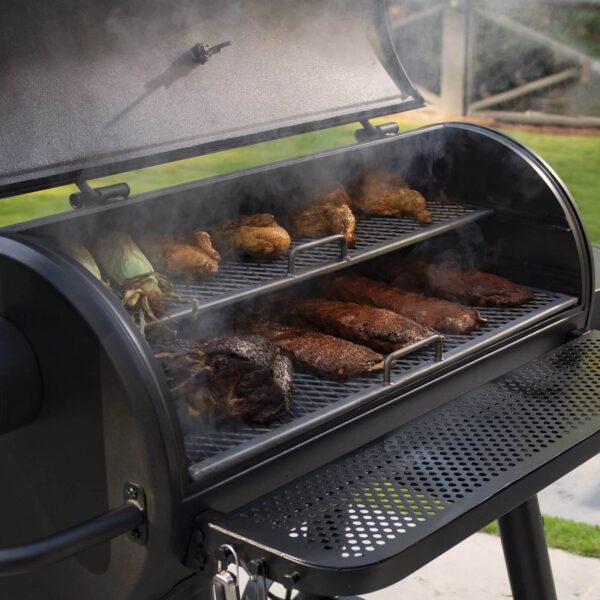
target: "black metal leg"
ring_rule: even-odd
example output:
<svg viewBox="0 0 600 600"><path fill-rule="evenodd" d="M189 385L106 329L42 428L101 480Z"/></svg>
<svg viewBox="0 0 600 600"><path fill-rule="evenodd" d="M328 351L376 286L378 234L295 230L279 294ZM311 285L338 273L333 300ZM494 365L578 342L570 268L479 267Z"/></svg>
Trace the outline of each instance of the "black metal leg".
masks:
<svg viewBox="0 0 600 600"><path fill-rule="evenodd" d="M543 523L537 496L534 496L498 520L503 549L514 600L557 600L556 592L544 533Z"/></svg>

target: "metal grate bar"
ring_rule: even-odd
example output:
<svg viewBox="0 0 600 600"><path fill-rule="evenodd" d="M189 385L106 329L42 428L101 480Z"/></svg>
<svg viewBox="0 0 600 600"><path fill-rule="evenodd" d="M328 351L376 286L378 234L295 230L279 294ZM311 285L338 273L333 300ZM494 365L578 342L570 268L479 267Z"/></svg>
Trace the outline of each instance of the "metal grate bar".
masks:
<svg viewBox="0 0 600 600"><path fill-rule="evenodd" d="M313 374L295 372L293 399L290 411L285 417L269 426L252 427L244 425L229 425L217 430L203 423L201 432L188 420L184 422L184 439L187 455L191 463L190 474L193 479L200 480L208 465L227 460L229 456L249 446L255 447L260 444L269 445L271 436L294 422L309 415L323 417L333 411L348 409L349 405L364 402L390 390L382 386L382 374L373 374L342 382L320 378ZM445 364L530 324L546 318L576 303L576 299L565 295L537 290L534 299L525 306L505 309L481 309L489 320L480 330L468 335L451 335L445 339ZM392 368L392 381L394 386L399 387L433 369L438 368L439 363L435 363L433 350L427 349L397 361Z"/></svg>
<svg viewBox="0 0 600 600"><path fill-rule="evenodd" d="M240 544L239 549L245 553L244 543L260 546L260 552L282 557L288 573L298 565L309 577L313 568L341 583L356 594L395 581L409 572L419 542L432 543L422 562L435 556L435 544L430 537L498 494L507 494L507 487L547 466L568 451L576 453L580 463L596 450L600 425L600 334L596 333L566 345L542 359L534 361L431 412L389 434L212 523L214 528ZM504 508L497 504L495 517L524 499L515 497ZM556 467L548 468L545 477L560 476ZM326 595L337 593L322 576L320 585L329 586ZM385 577L380 566L389 560L390 567ZM377 570L378 577L366 577L368 569ZM404 559L398 558L394 567L391 560L406 551ZM582 451L584 439L590 442ZM472 532L463 529L463 537Z"/></svg>
<svg viewBox="0 0 600 600"><path fill-rule="evenodd" d="M193 297L198 301L200 311L221 307L230 303L289 286L301 281L346 267L347 261L340 261L339 245L332 244L303 252L297 256L295 276L288 276L288 256L271 259L249 258L232 258L223 262L217 275L210 279L198 282L175 282L176 293L182 297ZM490 209L477 209L447 202L431 201L428 206L433 216L432 224L425 226L419 225L413 218L365 217L357 219L357 247L349 251L348 255L352 263L359 263L384 253L410 245L491 215L494 211ZM175 320L189 316L193 313L189 302L175 301L170 304L168 319ZM294 242L293 247L311 241L305 238Z"/></svg>

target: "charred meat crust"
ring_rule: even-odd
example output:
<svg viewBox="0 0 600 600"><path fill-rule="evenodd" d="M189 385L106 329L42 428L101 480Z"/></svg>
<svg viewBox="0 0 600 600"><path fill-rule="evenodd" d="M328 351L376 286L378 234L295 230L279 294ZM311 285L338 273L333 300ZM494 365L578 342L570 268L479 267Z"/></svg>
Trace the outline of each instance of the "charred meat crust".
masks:
<svg viewBox="0 0 600 600"><path fill-rule="evenodd" d="M292 392L293 369L290 360L272 343L263 337L254 335L217 337L205 343L178 340L165 345L157 355L176 384L175 393L184 399L191 417L203 417L213 422L232 421L242 421L248 424L267 424L289 409Z"/></svg>
<svg viewBox="0 0 600 600"><path fill-rule="evenodd" d="M383 369L383 356L366 347L338 338L312 330L266 321L248 321L240 324L242 330L263 336L275 343L281 350L291 358L296 366L305 370L324 376L340 379L345 379Z"/></svg>
<svg viewBox="0 0 600 600"><path fill-rule="evenodd" d="M478 329L486 320L477 310L441 299L428 297L417 293L404 291L379 281L356 275L342 275L322 286L322 292L332 299L368 304L393 311L411 319L424 326L443 333L452 334L467 334Z"/></svg>
<svg viewBox="0 0 600 600"><path fill-rule="evenodd" d="M298 321L309 324L330 335L346 339L384 353L388 353L400 349L431 336L434 332L410 319L389 310L354 303L320 299L305 299L282 293L274 302L282 314L286 314Z"/></svg>
<svg viewBox="0 0 600 600"><path fill-rule="evenodd" d="M456 267L432 263L411 257L400 257L402 258L387 259L380 271L381 276L398 288L429 294L451 301L472 306L491 307L515 307L526 303L534 298L533 292L526 287L512 282L506 278L490 273L474 271L464 271Z"/></svg>

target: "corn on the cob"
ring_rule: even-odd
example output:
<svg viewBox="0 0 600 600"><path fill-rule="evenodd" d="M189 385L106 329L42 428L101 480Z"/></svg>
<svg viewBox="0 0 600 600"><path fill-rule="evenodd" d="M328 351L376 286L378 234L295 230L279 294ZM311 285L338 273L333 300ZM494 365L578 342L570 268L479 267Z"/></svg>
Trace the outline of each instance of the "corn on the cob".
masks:
<svg viewBox="0 0 600 600"><path fill-rule="evenodd" d="M128 234L121 232L111 232L98 239L93 248L93 254L102 270L121 290L124 305L138 316L140 324L143 331L146 315L154 321L165 313L165 302L162 288L169 288L168 280L155 272L151 263Z"/></svg>
<svg viewBox="0 0 600 600"><path fill-rule="evenodd" d="M93 253L104 272L120 287L126 287L129 281L154 274L154 269L151 263L128 234L121 232L111 232L97 239L93 247Z"/></svg>
<svg viewBox="0 0 600 600"><path fill-rule="evenodd" d="M97 264L87 247L80 243L76 242L68 245L65 250L70 256L85 268L95 277L99 280L102 281L101 273Z"/></svg>

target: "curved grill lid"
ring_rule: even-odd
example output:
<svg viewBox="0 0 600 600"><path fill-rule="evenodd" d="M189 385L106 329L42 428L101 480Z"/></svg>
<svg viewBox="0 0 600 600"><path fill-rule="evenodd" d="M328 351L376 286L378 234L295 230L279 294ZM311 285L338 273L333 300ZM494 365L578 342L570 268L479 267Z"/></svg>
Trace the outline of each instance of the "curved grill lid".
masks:
<svg viewBox="0 0 600 600"><path fill-rule="evenodd" d="M235 0L32 0L12 3L4 9L0 29L0 53L4 59L0 75L0 153L0 196L17 193L179 158L217 149L422 106L422 99L402 69L390 41L383 0ZM227 41L233 42L202 64L191 50L197 43L216 44Z"/></svg>

